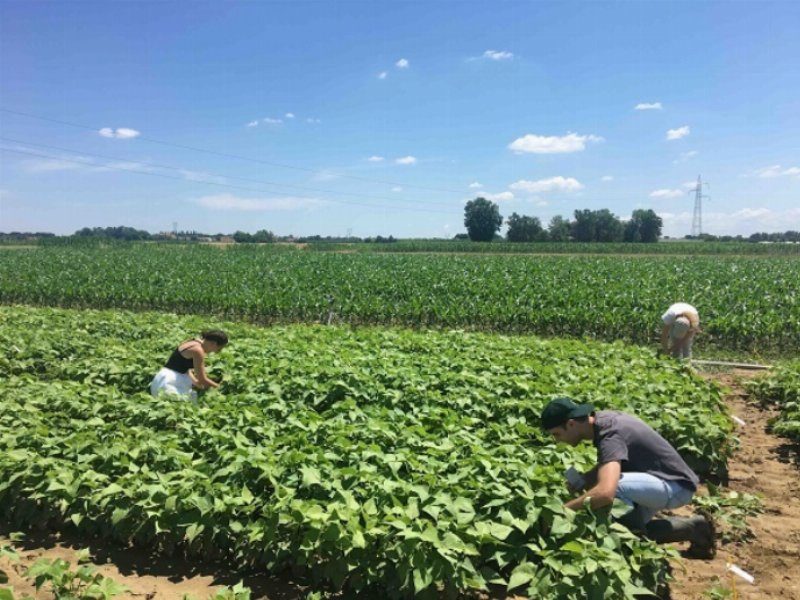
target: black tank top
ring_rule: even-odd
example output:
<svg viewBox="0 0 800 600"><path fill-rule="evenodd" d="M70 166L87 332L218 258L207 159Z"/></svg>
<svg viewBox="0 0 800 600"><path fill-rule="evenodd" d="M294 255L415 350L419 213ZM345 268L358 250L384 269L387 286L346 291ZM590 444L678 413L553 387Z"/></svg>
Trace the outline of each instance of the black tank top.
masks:
<svg viewBox="0 0 800 600"><path fill-rule="evenodd" d="M178 373L186 374L189 369L193 367L193 358L185 358L181 355L179 350L180 346L173 351L165 365L165 367L170 369Z"/></svg>

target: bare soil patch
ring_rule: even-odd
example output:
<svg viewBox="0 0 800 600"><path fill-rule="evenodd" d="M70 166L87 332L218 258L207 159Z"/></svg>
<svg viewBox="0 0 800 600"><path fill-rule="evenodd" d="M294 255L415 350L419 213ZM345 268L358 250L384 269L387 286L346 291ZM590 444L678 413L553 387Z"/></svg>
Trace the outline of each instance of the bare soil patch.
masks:
<svg viewBox="0 0 800 600"><path fill-rule="evenodd" d="M731 389L726 401L732 412L747 424L737 430L742 445L729 464L729 489L760 495L765 512L748 520L756 536L752 542L718 545L717 556L712 560L686 560L674 565L675 581L671 586L673 600L697 600L716 585L731 588L730 578L726 573L726 563L735 564L755 577L755 585L750 585L740 579L736 581L737 596L743 600L800 600L800 472L798 460L800 447L766 432L767 420L776 413L746 400L746 394L740 383L742 378L755 376L750 372L742 371L732 374L710 376Z"/></svg>

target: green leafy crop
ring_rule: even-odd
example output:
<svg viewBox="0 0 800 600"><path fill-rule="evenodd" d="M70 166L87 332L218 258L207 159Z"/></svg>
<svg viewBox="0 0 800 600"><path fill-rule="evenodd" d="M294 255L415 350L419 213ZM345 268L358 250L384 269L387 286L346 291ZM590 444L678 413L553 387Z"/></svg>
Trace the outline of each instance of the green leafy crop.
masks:
<svg viewBox="0 0 800 600"><path fill-rule="evenodd" d="M667 551L637 537L602 514L567 511L562 503L568 496L561 473L568 464L587 468L595 458L591 447L559 447L537 427L541 407L555 395L570 395L602 409L621 409L639 415L665 436L700 473L723 470L734 445L719 386L696 377L686 367L630 345L489 335L452 331L419 333L406 330L295 325L267 328L165 315L0 307L0 514L22 527L45 523L170 554L231 561L243 568L289 569L317 590L337 590L396 598L453 596L495 584L539 598L633 597L665 576ZM227 330L232 344L209 360L211 371L225 375L221 390L206 393L196 404L168 397L152 398L143 390L177 342L211 324Z"/></svg>

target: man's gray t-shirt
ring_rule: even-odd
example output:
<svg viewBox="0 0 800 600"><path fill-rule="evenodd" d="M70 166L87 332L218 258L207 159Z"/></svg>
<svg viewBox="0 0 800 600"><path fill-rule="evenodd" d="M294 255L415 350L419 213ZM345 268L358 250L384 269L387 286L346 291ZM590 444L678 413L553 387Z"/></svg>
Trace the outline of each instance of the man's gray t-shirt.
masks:
<svg viewBox="0 0 800 600"><path fill-rule="evenodd" d="M595 415L593 443L598 451L598 464L620 461L622 472L641 472L650 474L664 480L675 481L693 490L697 489L699 479L671 445L648 425L636 417L622 412L614 411L597 411Z"/></svg>

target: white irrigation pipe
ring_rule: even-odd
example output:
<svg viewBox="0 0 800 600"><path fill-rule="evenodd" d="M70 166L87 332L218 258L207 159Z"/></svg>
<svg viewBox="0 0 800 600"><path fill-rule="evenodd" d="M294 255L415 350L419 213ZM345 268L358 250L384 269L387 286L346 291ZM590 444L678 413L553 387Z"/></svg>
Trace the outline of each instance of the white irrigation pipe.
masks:
<svg viewBox="0 0 800 600"><path fill-rule="evenodd" d="M712 366L720 366L752 370L767 370L773 368L772 365L763 365L748 363L739 363L718 361L706 360L692 360L692 364Z"/></svg>

